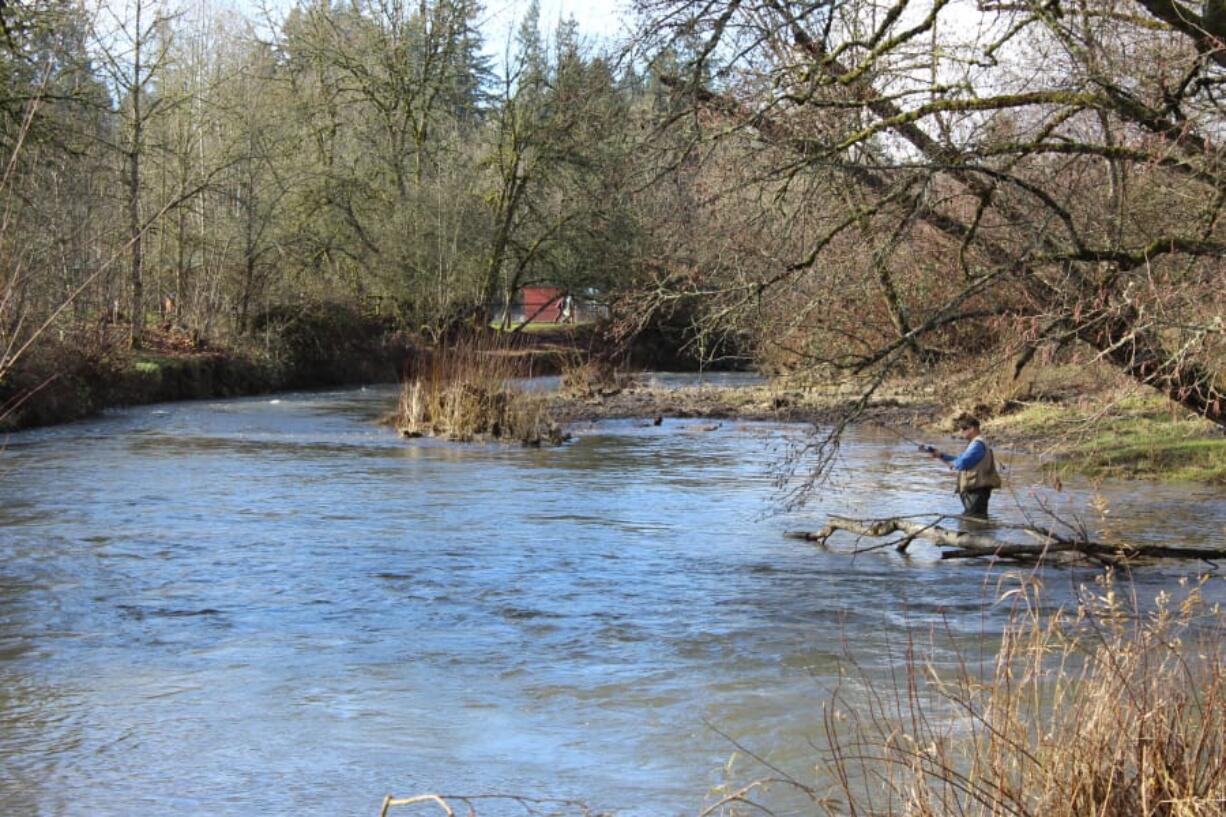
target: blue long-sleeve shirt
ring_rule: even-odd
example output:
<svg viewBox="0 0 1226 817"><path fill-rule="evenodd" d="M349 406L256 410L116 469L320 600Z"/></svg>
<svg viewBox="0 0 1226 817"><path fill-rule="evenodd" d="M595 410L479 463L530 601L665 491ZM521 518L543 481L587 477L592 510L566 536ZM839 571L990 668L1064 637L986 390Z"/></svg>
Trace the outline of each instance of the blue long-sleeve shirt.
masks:
<svg viewBox="0 0 1226 817"><path fill-rule="evenodd" d="M949 454L941 454L940 458L945 462L950 463L953 470L964 471L974 468L983 458L986 454L987 448L985 443L979 439L974 439L967 447L962 454L956 457Z"/></svg>

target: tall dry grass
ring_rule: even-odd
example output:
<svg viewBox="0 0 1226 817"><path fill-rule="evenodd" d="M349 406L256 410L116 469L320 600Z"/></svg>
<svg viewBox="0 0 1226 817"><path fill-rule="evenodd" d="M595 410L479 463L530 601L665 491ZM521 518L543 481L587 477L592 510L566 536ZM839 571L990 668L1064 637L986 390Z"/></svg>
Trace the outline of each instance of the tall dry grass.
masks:
<svg viewBox="0 0 1226 817"><path fill-rule="evenodd" d="M421 353L410 364L393 424L406 436L430 436L456 441L487 440L517 442L527 445L560 444L567 436L551 415L546 396L529 392L519 386L517 381L532 374L528 356L517 355L511 344L499 335L478 333L463 336Z"/></svg>
<svg viewBox="0 0 1226 817"><path fill-rule="evenodd" d="M1226 615L1203 598L1204 582L1184 584L1177 599L1163 592L1147 609L1118 591L1109 574L1070 610L1045 611L1039 583L1025 578L1001 598L1014 606L998 650L981 664L960 653L954 662L926 660L914 643L909 643L903 670L886 684L866 671L851 672L825 710L825 738L817 773L832 783L817 787L785 774L752 782L720 799L701 814L771 813L763 789L784 786L804 796L814 813L870 817L1220 817L1226 810Z"/></svg>
<svg viewBox="0 0 1226 817"><path fill-rule="evenodd" d="M1039 584L1026 579L1004 597L1016 605L998 651L987 672L966 661L947 677L929 664L911 662L905 684L885 695L874 690L867 706L850 707L847 697L837 698L825 715L830 749L826 762L848 814L988 817L1203 817L1226 814L1226 658L1222 610L1204 603L1201 584L1186 585L1178 602L1164 592L1147 611L1118 591L1109 575L1071 611L1044 612Z"/></svg>
<svg viewBox="0 0 1226 817"><path fill-rule="evenodd" d="M615 364L598 356L577 353L563 359L561 367L560 390L565 397L583 400L597 400L617 394L638 384L638 379L628 372L618 368Z"/></svg>

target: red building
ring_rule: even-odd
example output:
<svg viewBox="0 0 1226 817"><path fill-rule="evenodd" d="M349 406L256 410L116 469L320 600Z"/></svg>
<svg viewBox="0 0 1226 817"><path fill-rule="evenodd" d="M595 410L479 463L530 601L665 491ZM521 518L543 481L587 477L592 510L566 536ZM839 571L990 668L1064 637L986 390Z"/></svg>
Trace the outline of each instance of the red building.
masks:
<svg viewBox="0 0 1226 817"><path fill-rule="evenodd" d="M521 289L522 319L527 322L550 323L561 322L564 291L556 287L534 286L526 286Z"/></svg>

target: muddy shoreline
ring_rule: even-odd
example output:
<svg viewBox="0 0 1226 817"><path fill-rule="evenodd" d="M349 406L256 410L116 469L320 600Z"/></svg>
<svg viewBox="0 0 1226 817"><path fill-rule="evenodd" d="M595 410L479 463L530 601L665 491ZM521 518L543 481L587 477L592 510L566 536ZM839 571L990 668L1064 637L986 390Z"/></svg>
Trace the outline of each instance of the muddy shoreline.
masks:
<svg viewBox="0 0 1226 817"><path fill-rule="evenodd" d="M559 394L550 396L550 411L557 421L568 425L618 419L653 420L660 417L800 423L823 425L834 422L856 402L858 396L850 390L836 387L796 388L764 383L759 385L714 386L707 385L666 387L634 385L611 394L582 397ZM941 419L941 408L930 394L918 393L903 385L885 390L869 402L864 415L856 422L870 422L919 428L931 425Z"/></svg>

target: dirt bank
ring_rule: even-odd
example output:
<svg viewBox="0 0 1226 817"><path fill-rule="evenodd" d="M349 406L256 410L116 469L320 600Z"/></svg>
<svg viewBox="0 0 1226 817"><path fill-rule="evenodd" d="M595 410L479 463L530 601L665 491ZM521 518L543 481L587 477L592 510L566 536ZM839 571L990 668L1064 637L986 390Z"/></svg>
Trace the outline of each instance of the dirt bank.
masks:
<svg viewBox="0 0 1226 817"><path fill-rule="evenodd" d="M174 331L151 331L140 351L127 349L119 336L44 344L23 360L0 383L0 430L9 431L82 419L110 407L170 401L250 395L284 390L364 383L396 381L408 355L408 343L394 332L372 329L343 336L290 334L249 341L237 346L207 346Z"/></svg>

